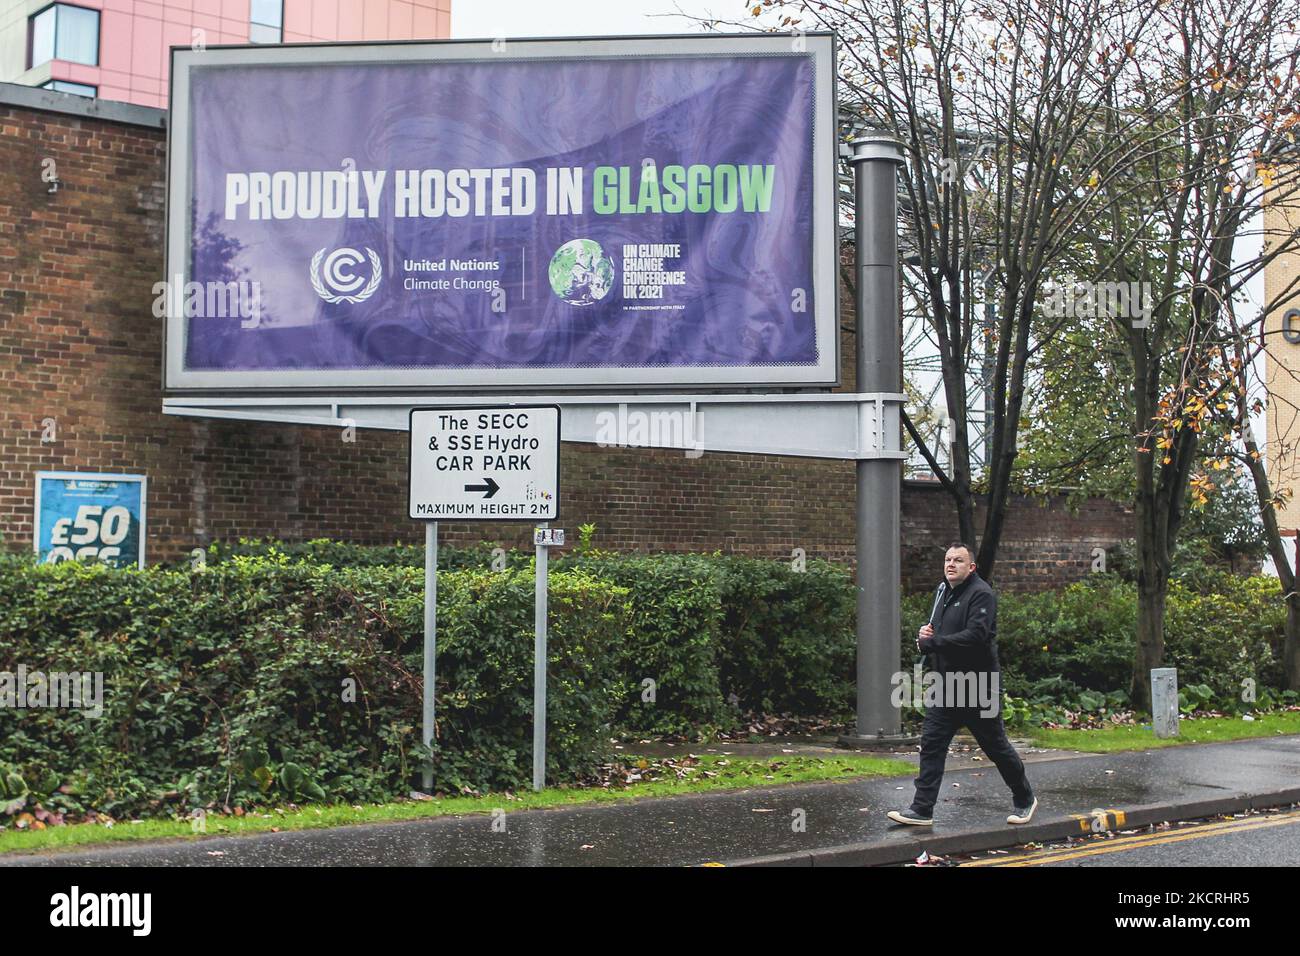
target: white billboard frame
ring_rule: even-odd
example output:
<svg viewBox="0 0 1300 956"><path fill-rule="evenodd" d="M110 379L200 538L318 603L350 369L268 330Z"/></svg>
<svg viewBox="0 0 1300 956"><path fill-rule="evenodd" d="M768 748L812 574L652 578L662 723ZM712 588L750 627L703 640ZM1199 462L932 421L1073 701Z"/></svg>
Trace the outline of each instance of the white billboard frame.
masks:
<svg viewBox="0 0 1300 956"><path fill-rule="evenodd" d="M508 40L503 51L496 40L463 40L224 46L171 48L166 229L166 280L189 282L192 181L190 96L193 71L211 68L271 68L294 65L349 66L370 63L460 61L577 60L636 57L675 58L709 56L809 56L814 66L812 288L816 361L807 365L548 368L295 369L244 371L186 369L184 357L188 320L169 311L165 320L163 382L164 393L221 395L338 392L364 394L443 394L498 393L557 389L642 392L653 389L715 389L737 392L783 388L829 389L840 385L840 347L835 42L832 32L812 32L804 34L686 35Z"/></svg>

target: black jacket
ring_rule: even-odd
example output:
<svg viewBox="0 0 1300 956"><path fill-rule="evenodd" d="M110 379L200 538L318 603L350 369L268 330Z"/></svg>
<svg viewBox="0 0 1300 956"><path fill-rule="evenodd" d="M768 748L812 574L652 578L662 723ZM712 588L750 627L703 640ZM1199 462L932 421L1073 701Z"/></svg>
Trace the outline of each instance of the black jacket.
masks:
<svg viewBox="0 0 1300 956"><path fill-rule="evenodd" d="M942 673L952 671L999 672L996 639L996 616L997 600L990 586L973 571L955 590L945 582L941 585L942 593L931 621L935 633L934 637L920 642L921 650L929 655L929 669Z"/></svg>

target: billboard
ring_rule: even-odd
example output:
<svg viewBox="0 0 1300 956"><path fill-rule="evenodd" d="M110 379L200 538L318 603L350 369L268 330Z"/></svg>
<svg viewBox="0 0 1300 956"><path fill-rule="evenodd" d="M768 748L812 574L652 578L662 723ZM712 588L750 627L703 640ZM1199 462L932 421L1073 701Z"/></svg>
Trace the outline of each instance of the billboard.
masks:
<svg viewBox="0 0 1300 956"><path fill-rule="evenodd" d="M37 472L35 493L34 548L40 561L97 560L120 567L144 566L146 478L141 475L63 472Z"/></svg>
<svg viewBox="0 0 1300 956"><path fill-rule="evenodd" d="M175 391L370 390L425 392L439 389L826 386L838 383L833 37L803 34L579 40L437 42L172 49L166 285L156 287L155 313L167 316L165 387Z"/></svg>

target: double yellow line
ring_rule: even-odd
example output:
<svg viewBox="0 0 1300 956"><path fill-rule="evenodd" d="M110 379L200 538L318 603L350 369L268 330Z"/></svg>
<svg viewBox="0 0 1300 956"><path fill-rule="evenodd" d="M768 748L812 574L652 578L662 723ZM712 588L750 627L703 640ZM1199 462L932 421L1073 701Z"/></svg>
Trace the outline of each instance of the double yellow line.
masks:
<svg viewBox="0 0 1300 956"><path fill-rule="evenodd" d="M1205 824L1198 824L1175 831L1165 831L1112 838L1099 845L1035 851L1018 857L996 857L973 861L961 865L969 867L985 866L1014 867L1042 865L1144 847L1164 845L1230 833L1241 832L1300 823L1300 809L1261 817L1252 817Z"/></svg>

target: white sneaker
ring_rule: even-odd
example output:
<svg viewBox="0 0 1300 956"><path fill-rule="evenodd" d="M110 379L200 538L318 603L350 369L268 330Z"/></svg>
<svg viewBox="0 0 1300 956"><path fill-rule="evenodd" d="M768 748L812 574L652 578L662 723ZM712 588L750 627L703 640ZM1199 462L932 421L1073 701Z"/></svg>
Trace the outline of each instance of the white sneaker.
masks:
<svg viewBox="0 0 1300 956"><path fill-rule="evenodd" d="M904 810L892 810L887 813L887 817L895 823L922 826L927 826L932 825L933 821L931 816L926 816L916 813L910 807Z"/></svg>
<svg viewBox="0 0 1300 956"><path fill-rule="evenodd" d="M1031 805L1026 808L1017 807L1013 808L1013 813L1007 817L1007 823L1016 825L1029 823L1039 803L1035 796Z"/></svg>

